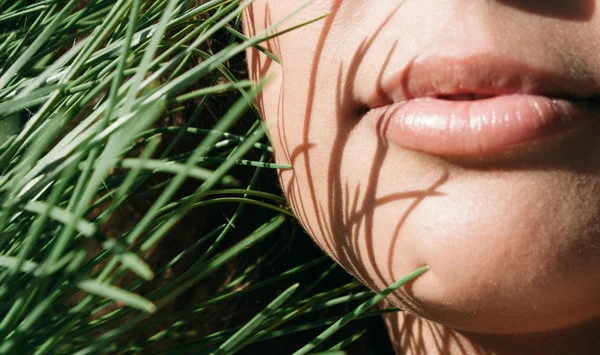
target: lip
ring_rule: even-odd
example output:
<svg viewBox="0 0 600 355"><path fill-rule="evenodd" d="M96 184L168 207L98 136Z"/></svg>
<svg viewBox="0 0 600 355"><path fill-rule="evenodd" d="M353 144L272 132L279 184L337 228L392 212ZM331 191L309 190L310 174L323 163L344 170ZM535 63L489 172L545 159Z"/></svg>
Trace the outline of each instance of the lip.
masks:
<svg viewBox="0 0 600 355"><path fill-rule="evenodd" d="M495 53L487 53L468 57L427 57L414 61L402 71L391 76L382 82L382 88L391 104L371 108L365 116L378 134L392 144L433 155L463 157L481 157L531 145L544 138L559 136L600 117L600 104L596 97L600 91L591 78L583 80L539 69ZM483 97L467 101L466 97Z"/></svg>

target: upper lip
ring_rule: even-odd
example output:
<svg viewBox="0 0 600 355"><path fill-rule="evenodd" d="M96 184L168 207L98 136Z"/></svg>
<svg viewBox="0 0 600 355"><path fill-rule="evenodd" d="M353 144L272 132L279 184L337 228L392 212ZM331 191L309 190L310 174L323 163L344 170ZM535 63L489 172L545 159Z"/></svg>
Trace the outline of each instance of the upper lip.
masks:
<svg viewBox="0 0 600 355"><path fill-rule="evenodd" d="M412 61L402 70L382 79L382 90L390 101L395 103L423 97L440 97L465 94L492 96L515 94L525 94L574 99L587 99L597 96L600 91L597 83L591 75L574 75L568 70L557 72L545 69L514 59L502 54L489 52L463 57L454 57L430 55L418 57Z"/></svg>

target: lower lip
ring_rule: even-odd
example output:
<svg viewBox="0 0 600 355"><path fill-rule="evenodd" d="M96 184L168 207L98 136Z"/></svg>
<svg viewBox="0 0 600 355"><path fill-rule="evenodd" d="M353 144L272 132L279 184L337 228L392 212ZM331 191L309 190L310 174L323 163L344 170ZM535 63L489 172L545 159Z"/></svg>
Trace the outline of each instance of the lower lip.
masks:
<svg viewBox="0 0 600 355"><path fill-rule="evenodd" d="M544 138L561 134L585 123L600 117L600 105L589 101L574 101L563 99L555 99L543 96L519 94L514 94L473 101L452 101L433 98L420 98L373 109L366 116L378 133L392 144L434 155L447 156L479 156L503 152L519 146L526 146Z"/></svg>

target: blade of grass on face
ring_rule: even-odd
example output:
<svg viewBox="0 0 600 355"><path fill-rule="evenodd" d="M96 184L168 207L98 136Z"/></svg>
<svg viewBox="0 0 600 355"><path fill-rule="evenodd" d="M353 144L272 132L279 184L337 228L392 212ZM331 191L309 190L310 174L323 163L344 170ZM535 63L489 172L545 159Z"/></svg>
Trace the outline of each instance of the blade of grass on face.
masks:
<svg viewBox="0 0 600 355"><path fill-rule="evenodd" d="M387 296L406 284L410 282L427 271L430 267L426 266L414 271L393 284L369 300L365 302L335 323L306 345L294 353L294 355L304 355L311 351L322 342L339 330L343 326L352 320L364 313L369 309L381 301Z"/></svg>

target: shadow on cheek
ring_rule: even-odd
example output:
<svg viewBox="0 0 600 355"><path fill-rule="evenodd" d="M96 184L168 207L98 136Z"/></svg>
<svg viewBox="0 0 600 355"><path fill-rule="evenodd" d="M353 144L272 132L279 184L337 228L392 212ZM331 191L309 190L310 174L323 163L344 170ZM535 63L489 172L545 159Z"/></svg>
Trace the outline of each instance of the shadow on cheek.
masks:
<svg viewBox="0 0 600 355"><path fill-rule="evenodd" d="M382 166L388 153L388 145L382 135L374 135L376 149L368 164L364 166L364 179L350 187L342 165L343 160L349 161L347 146L354 143L350 138L354 126L360 121L361 111L352 94L356 90L353 86L356 81L354 77L374 43L399 9L400 4L386 18L373 34L361 41L354 55L346 60L340 60L335 91L335 125L325 143L317 143L313 133L321 131L318 110L313 106L319 98L316 88L321 79L318 75L321 65L332 66L322 61L329 32L342 1L335 1L330 10L332 14L325 19L312 61L313 65L307 79L307 94L305 112L295 112L288 117L289 112L281 111L278 124L279 145L283 148L282 152L295 169L283 187L299 219L324 250L335 257L344 267L372 289L380 289L382 285L389 285L402 276L394 273L393 261L400 256L393 254L397 249L399 232L409 215L427 198L443 195L437 191L450 177L446 170L440 177L432 181L424 189L416 191L399 191L386 196L376 197ZM413 200L408 209L398 215L396 220L390 222L396 227L385 251L375 249L376 231L376 211L380 206L401 200ZM394 42L384 66L376 76L379 83L390 58L396 47ZM300 128L300 137L288 138L288 132L297 132L296 128ZM323 151L331 152L326 161L320 161ZM318 165L326 166L326 169L314 169Z"/></svg>

